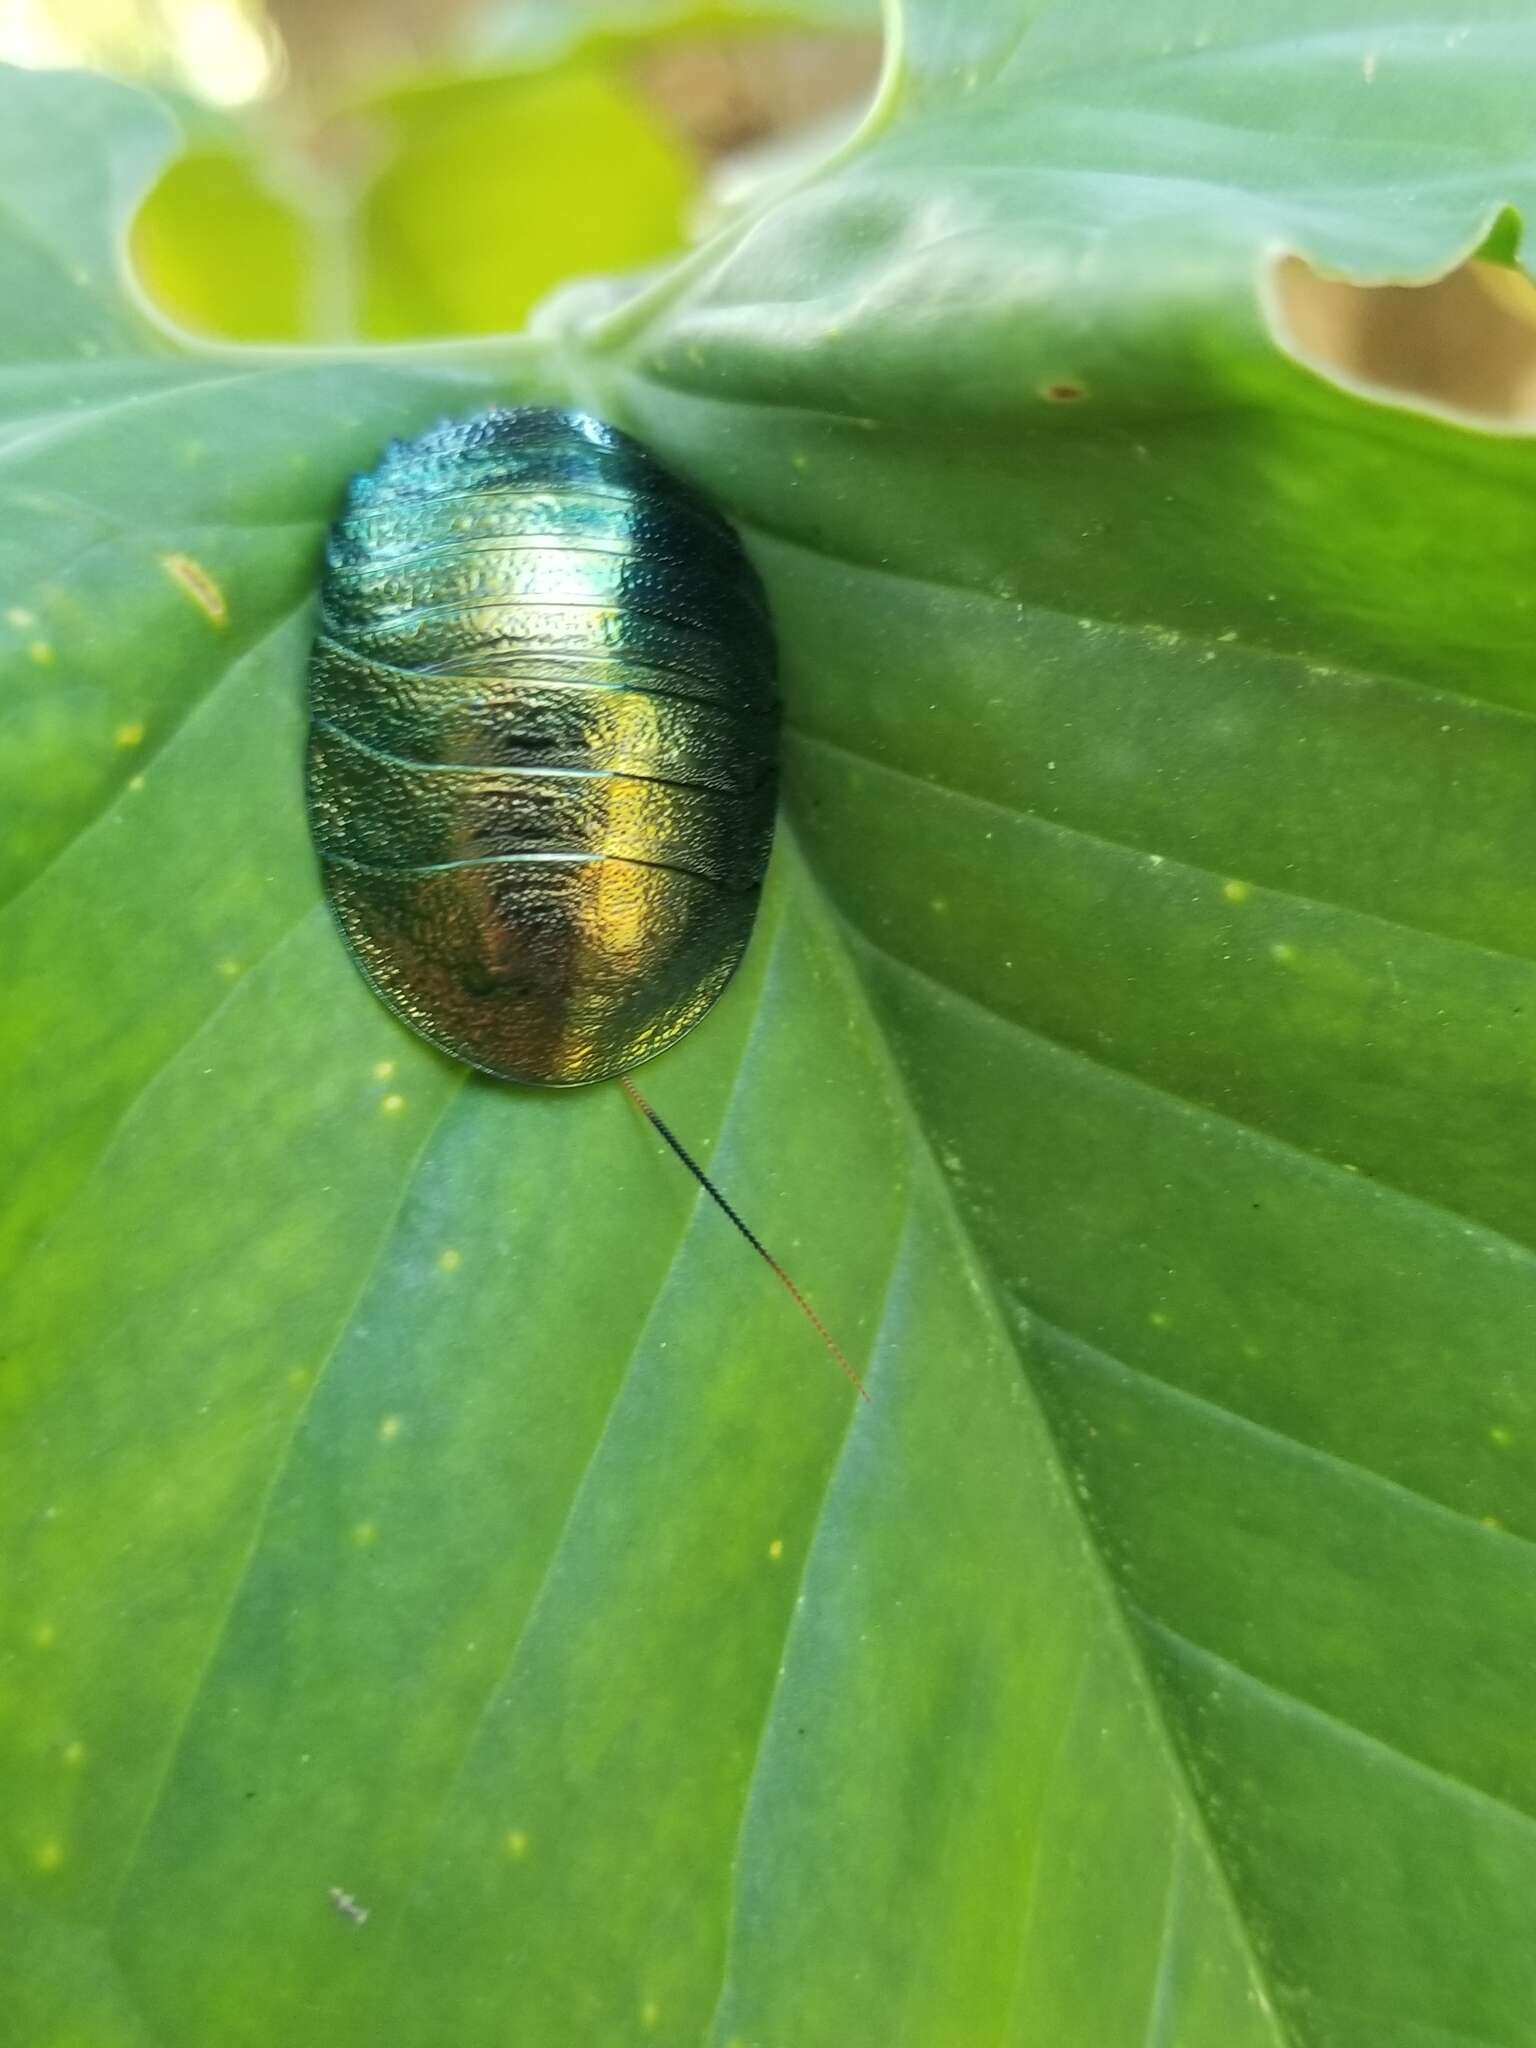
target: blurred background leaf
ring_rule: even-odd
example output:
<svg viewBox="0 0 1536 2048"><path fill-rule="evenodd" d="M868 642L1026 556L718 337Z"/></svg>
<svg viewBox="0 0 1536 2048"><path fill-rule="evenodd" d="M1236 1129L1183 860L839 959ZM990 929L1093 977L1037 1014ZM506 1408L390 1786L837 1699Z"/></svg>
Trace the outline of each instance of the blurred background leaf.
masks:
<svg viewBox="0 0 1536 2048"><path fill-rule="evenodd" d="M363 188L356 219L361 331L375 340L509 330L519 326L545 292L571 275L636 268L677 250L698 176L691 153L618 71L580 54L551 70L423 85L355 110L350 119L368 128L368 146L385 166Z"/></svg>
<svg viewBox="0 0 1536 2048"><path fill-rule="evenodd" d="M327 331L321 308L321 235L302 209L272 186L264 156L239 142L223 147L205 147L182 154L170 165L143 206L133 228L133 256L146 287L170 316L194 332L236 341L302 341Z"/></svg>
<svg viewBox="0 0 1536 2048"><path fill-rule="evenodd" d="M168 167L134 222L134 254L146 286L172 318L199 334L237 341L395 339L512 331L551 288L567 278L634 269L679 251L695 222L713 218L704 201L716 167L863 102L872 87L879 50L872 5L806 0L797 5L523 5L494 11L409 5L257 10L254 0L104 0L82 11L33 0L25 24L0 18L0 56L87 60L249 111L217 122L190 100L189 149Z"/></svg>

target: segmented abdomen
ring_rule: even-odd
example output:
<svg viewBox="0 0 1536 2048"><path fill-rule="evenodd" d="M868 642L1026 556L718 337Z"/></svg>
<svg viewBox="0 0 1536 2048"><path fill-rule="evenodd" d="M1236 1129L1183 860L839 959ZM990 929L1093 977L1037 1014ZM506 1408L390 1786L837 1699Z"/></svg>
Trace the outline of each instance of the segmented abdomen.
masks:
<svg viewBox="0 0 1536 2048"><path fill-rule="evenodd" d="M711 1005L739 961L751 929L771 841L776 797L778 720L773 641L759 584L732 530L699 497L628 437L588 415L526 407L486 413L392 446L376 469L355 479L330 537L310 682L309 811L331 901L355 957L378 992L418 1030L465 1061L511 1079L567 1086L624 1071L676 1041Z"/></svg>

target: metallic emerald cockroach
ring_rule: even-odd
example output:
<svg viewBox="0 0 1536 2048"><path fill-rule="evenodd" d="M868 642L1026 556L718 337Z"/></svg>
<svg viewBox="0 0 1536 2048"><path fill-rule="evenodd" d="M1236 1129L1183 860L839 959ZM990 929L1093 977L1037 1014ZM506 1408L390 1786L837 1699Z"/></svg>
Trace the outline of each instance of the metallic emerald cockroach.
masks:
<svg viewBox="0 0 1536 2048"><path fill-rule="evenodd" d="M357 964L378 994L420 1033L476 1068L520 1082L564 1087L622 1074L676 1042L717 999L750 938L770 849L776 805L779 713L775 647L762 589L733 530L698 494L625 434L585 413L524 406L489 411L390 446L376 468L354 478L329 539L310 679L309 813L329 899Z"/></svg>
<svg viewBox="0 0 1536 2048"><path fill-rule="evenodd" d="M776 807L779 714L775 646L762 588L734 532L697 493L622 432L584 413L526 407L492 410L391 445L376 468L355 478L329 538L310 678L309 812L327 893L352 955L375 991L417 1031L470 1065L511 1081L562 1087L614 1077L792 1295L862 1395L859 1377L787 1274L625 1075L688 1032L723 991L749 940L769 855Z"/></svg>

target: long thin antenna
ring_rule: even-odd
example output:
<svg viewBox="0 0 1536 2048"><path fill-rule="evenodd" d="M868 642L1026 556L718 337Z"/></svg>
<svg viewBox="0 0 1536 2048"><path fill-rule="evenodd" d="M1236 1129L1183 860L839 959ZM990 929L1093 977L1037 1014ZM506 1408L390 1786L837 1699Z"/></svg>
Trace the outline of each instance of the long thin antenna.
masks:
<svg viewBox="0 0 1536 2048"><path fill-rule="evenodd" d="M675 1155L758 1255L762 1258L820 1336L829 1353L865 1403L871 1399L859 1375L795 1282L767 1249L638 1089L622 1074L618 1081L633 1104L655 1129Z"/></svg>

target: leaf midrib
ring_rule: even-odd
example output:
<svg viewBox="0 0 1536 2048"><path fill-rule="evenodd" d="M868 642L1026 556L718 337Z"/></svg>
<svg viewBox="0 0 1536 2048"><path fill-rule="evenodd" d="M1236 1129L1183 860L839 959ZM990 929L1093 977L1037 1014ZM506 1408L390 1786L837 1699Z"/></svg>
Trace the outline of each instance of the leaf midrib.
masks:
<svg viewBox="0 0 1536 2048"><path fill-rule="evenodd" d="M1183 1754L1169 1726L1161 1695L1142 1655L1127 1600L1099 1548L1082 1502L1067 1480L1068 1466L1061 1442L1038 1393L998 1286L940 1165L885 1030L873 995L866 985L858 953L863 940L807 857L801 860L835 926L855 938L848 951L859 980L868 1031L893 1079L913 1158L923 1162L967 1257L976 1290L987 1304L1000 1347L1013 1354L1039 1429L1052 1449L1062 1481L1061 1492L1133 1684L1169 1771L1177 1808L1187 1814L1190 1828L1202 1844L1216 1879L1226 1897L1252 1981L1264 1989L1267 2018L1281 2048L1305 2048L1282 2015L1254 1941L1244 1900L1213 1834Z"/></svg>

